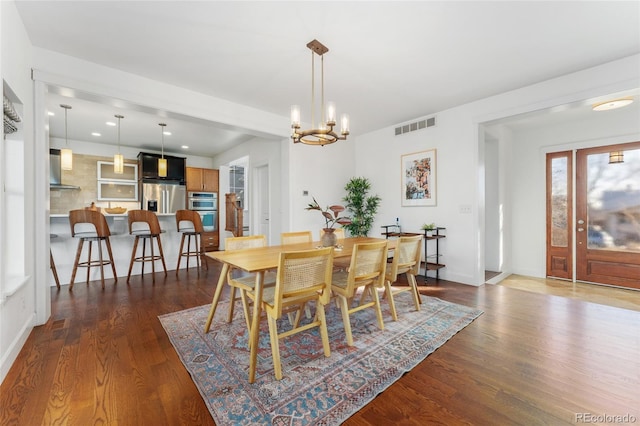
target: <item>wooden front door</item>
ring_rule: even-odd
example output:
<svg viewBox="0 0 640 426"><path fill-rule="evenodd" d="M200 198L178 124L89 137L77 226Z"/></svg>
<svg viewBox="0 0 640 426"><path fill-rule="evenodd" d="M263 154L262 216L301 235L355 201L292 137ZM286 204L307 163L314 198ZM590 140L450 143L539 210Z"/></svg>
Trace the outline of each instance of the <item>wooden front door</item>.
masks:
<svg viewBox="0 0 640 426"><path fill-rule="evenodd" d="M577 150L576 155L576 218L575 229L576 251L576 280L640 289L640 142ZM622 161L614 161L620 158L618 153L622 153Z"/></svg>

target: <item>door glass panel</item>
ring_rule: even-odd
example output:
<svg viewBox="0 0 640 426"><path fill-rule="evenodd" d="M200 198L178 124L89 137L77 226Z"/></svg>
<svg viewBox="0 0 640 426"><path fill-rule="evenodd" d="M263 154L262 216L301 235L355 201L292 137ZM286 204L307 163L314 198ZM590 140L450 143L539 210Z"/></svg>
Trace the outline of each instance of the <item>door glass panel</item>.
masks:
<svg viewBox="0 0 640 426"><path fill-rule="evenodd" d="M553 158L551 165L551 220L552 224L551 229L551 245L557 247L567 247L568 243L568 186L567 165L568 161L566 157L560 158Z"/></svg>
<svg viewBox="0 0 640 426"><path fill-rule="evenodd" d="M609 163L609 153L589 154L587 160L587 195L588 249L595 249L640 252L640 149L623 151L623 162Z"/></svg>

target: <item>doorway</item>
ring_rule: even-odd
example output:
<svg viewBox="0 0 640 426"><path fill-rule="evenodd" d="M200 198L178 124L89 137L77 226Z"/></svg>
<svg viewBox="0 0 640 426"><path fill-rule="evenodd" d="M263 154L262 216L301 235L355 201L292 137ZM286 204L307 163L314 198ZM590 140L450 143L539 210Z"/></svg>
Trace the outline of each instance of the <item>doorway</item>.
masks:
<svg viewBox="0 0 640 426"><path fill-rule="evenodd" d="M547 154L547 276L581 281L640 289L640 142L576 150L575 155L575 169L573 165L573 151Z"/></svg>

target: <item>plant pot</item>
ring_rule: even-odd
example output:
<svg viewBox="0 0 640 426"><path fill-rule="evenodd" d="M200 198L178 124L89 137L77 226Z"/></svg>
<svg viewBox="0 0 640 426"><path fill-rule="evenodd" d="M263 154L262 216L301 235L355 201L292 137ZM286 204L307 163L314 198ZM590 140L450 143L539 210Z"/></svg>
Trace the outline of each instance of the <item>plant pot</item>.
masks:
<svg viewBox="0 0 640 426"><path fill-rule="evenodd" d="M323 234L321 238L321 243L323 247L333 247L337 245L338 239L334 232L334 228L323 228Z"/></svg>

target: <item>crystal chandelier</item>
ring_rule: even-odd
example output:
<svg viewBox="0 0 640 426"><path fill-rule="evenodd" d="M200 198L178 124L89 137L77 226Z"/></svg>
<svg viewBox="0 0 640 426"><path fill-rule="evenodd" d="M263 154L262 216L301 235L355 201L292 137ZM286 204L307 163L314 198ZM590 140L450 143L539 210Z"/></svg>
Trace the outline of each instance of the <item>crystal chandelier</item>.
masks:
<svg viewBox="0 0 640 426"><path fill-rule="evenodd" d="M291 137L295 143L302 143L312 145L324 145L333 143L339 140L346 140L349 133L349 118L347 114L342 114L341 121L340 136L334 130L336 123L336 110L334 102L328 102L325 109L324 90L324 54L330 50L315 39L306 45L312 51L311 92L311 129L305 130L300 130L300 107L296 105L291 106L291 128L293 129ZM318 126L316 129L315 105L315 55L320 56L321 60L320 118L318 121Z"/></svg>

